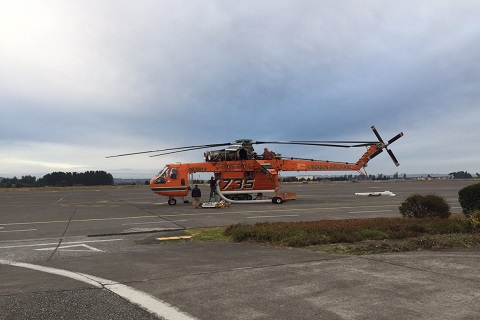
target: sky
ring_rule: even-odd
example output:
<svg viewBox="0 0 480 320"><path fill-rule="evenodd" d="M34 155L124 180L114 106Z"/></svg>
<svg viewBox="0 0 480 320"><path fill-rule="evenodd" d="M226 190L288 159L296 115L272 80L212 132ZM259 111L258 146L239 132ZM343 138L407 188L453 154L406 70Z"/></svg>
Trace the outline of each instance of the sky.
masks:
<svg viewBox="0 0 480 320"><path fill-rule="evenodd" d="M236 1L232 0L125 1L117 0L49 1L0 0L0 177L32 175L38 178L55 171L72 172L103 170L118 178L143 178L152 176L168 163L202 162L205 149L153 158L145 154L118 158L105 158L110 155L183 146L230 142L239 139L271 141L309 140L377 140L370 128L374 124L385 142L401 131L405 135L390 146L401 165L396 168L386 152L372 160L366 169L369 174L420 173L480 172L480 22L480 2L475 0L426 0L422 1L368 0L291 0ZM344 149L320 147L269 145L270 149L285 156L324 160L356 162L365 151L361 148ZM263 145L256 148L261 154Z"/></svg>

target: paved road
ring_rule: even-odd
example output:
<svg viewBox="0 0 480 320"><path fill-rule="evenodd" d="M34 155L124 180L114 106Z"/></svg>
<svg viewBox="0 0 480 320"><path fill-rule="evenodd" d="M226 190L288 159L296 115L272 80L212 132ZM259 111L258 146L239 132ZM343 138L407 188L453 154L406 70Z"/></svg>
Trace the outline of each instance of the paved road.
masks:
<svg viewBox="0 0 480 320"><path fill-rule="evenodd" d="M0 192L0 319L180 319L431 319L476 319L480 318L478 265L480 261L479 253L474 250L405 253L354 257L316 253L303 249L272 248L249 244L221 243L159 243L153 240L163 232L135 233L141 231L168 230L243 222L252 223L260 221L336 219L379 216L398 216L398 205L408 194L433 192L444 196L451 204L454 212L460 212L457 200L458 190L472 181L392 182L288 186L285 191L297 191L298 200L283 204L233 205L227 209L194 209L186 203L168 207L162 198L153 195L144 189L103 189L98 191L18 192ZM355 197L354 192L385 191L397 193L396 197Z"/></svg>

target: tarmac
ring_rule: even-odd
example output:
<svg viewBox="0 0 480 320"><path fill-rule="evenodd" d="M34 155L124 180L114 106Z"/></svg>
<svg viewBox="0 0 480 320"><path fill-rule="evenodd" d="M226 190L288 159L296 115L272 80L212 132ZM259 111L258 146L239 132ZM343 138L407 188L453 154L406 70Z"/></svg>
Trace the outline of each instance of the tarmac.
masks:
<svg viewBox="0 0 480 320"><path fill-rule="evenodd" d="M480 258L478 249L451 250L434 252L428 251L361 256L352 256L318 253L305 249L278 248L245 243L214 243L176 242L140 246L140 250L109 254L90 252L71 260L67 255L47 261L37 261L32 264L106 279L154 297L162 310L164 305L173 306L182 316L168 317L167 313L160 312L155 315L121 297L106 285L97 286L67 277L61 273L54 274L21 266L1 265L0 319L154 319L158 318L171 319L290 319L478 319L480 315L478 300L480 293L480 277L477 271ZM132 237L127 242L136 241Z"/></svg>
<svg viewBox="0 0 480 320"><path fill-rule="evenodd" d="M63 222L47 224L50 220L41 221L49 226L39 236L50 234L57 228L61 229L58 236L22 238L1 232L0 249L0 319L223 319L480 319L480 277L478 270L480 256L478 248L434 251L425 251L358 256L318 253L306 248L283 248L246 243L221 242L155 241L157 237L181 235L166 231L142 234L129 233L89 238L82 227L84 235L69 234ZM12 231L23 226L24 230L32 229L32 225L9 224L4 220L0 231ZM0 208L11 213L22 211L5 201ZM56 204L40 210L45 215L60 209ZM7 215L12 222L16 215ZM131 202L125 201L124 206L131 206ZM141 207L144 214L147 207ZM77 205L85 203L77 200Z"/></svg>

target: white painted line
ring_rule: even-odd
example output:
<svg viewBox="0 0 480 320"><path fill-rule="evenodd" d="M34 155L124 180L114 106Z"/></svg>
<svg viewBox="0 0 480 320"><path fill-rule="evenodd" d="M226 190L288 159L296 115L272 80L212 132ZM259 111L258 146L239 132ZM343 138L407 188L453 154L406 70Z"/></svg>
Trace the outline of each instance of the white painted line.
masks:
<svg viewBox="0 0 480 320"><path fill-rule="evenodd" d="M0 259L0 264L21 267L39 271L71 278L71 279L78 280L98 288L102 288L101 284L84 276L84 275L72 272L66 270L58 269L37 265L27 263L17 262L6 260Z"/></svg>
<svg viewBox="0 0 480 320"><path fill-rule="evenodd" d="M78 241L66 242L62 242L62 245L77 244L94 243L103 242L120 241L125 239L110 239L108 240L96 240ZM50 245L58 245L58 242L54 242L52 243L44 243L34 244L24 245L6 246L0 247L0 249L18 248L29 247L43 246Z"/></svg>
<svg viewBox="0 0 480 320"><path fill-rule="evenodd" d="M133 225L150 224L161 224L168 223L181 222L185 222L189 220L172 220L170 221L151 222L144 222L134 223L130 223L120 224L125 226L128 225Z"/></svg>
<svg viewBox="0 0 480 320"><path fill-rule="evenodd" d="M66 239L72 239L76 238L83 239L86 237L84 236L69 236L65 237L43 238L26 239L18 240L0 240L0 244L6 243L17 242L21 242L25 243L30 242L36 241L34 242L45 241L54 241L52 240L58 241Z"/></svg>
<svg viewBox="0 0 480 320"><path fill-rule="evenodd" d="M171 320L191 320L196 319L191 316L183 312L177 308L144 292L135 289L122 284L114 284L105 287L109 290L113 292L127 300L160 317L164 319Z"/></svg>
<svg viewBox="0 0 480 320"><path fill-rule="evenodd" d="M63 251L82 252L87 252L91 251L100 252L104 252L104 251L94 247L84 244L80 244L76 245L72 245L66 246L61 245L58 247L53 247L36 249L34 250L41 251L45 251L49 250L54 251L52 250ZM68 249L71 248L77 248L80 247L85 248L83 249ZM85 250L86 247L87 250Z"/></svg>
<svg viewBox="0 0 480 320"><path fill-rule="evenodd" d="M274 216L257 216L247 217L247 219L252 219L265 218L269 218L286 217L297 217L300 215L278 215Z"/></svg>
<svg viewBox="0 0 480 320"><path fill-rule="evenodd" d="M177 308L151 295L133 288L111 280L101 278L86 274L73 272L66 270L25 263L11 261L0 259L0 264L21 267L62 276L83 282L98 288L103 288L118 295L126 300L139 306L145 310L167 320L190 320L195 319Z"/></svg>
<svg viewBox="0 0 480 320"><path fill-rule="evenodd" d="M7 233L18 232L22 232L35 231L38 229L22 229L20 230L4 230L0 231L0 233Z"/></svg>
<svg viewBox="0 0 480 320"><path fill-rule="evenodd" d="M353 211L348 213L379 213L390 212L393 210L377 210L375 211Z"/></svg>

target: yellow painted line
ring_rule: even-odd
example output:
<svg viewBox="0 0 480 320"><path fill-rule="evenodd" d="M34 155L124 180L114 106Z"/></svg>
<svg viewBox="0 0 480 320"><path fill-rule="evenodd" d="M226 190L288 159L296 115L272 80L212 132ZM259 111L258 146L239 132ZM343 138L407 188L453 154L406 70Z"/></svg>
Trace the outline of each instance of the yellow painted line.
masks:
<svg viewBox="0 0 480 320"><path fill-rule="evenodd" d="M155 239L157 240L162 241L175 240L190 239L193 237L191 236L173 236L171 237L161 237Z"/></svg>

